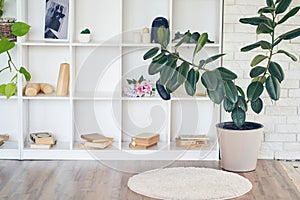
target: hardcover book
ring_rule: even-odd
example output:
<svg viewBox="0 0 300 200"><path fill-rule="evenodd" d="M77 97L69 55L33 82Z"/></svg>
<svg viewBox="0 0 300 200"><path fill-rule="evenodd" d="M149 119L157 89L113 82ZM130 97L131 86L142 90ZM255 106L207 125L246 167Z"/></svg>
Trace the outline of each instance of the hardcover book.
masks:
<svg viewBox="0 0 300 200"><path fill-rule="evenodd" d="M36 144L48 144L52 145L56 143L56 141L54 137L50 133L46 132L40 132L36 133L31 133L30 135L30 139Z"/></svg>
<svg viewBox="0 0 300 200"><path fill-rule="evenodd" d="M82 136L80 137L88 142L102 142L111 141L112 143L113 139L114 138L106 137L105 136L98 133L92 133L90 134L86 134L80 135Z"/></svg>
<svg viewBox="0 0 300 200"><path fill-rule="evenodd" d="M152 143L152 144L147 145L143 145L135 143L136 142L131 142L129 145L130 148L139 149L147 149L155 145L157 145L157 142Z"/></svg>
<svg viewBox="0 0 300 200"><path fill-rule="evenodd" d="M83 146L84 145L86 147L93 148L102 149L106 148L111 144L113 143L110 141L105 141L103 142L84 142Z"/></svg>
<svg viewBox="0 0 300 200"><path fill-rule="evenodd" d="M49 149L54 145L50 144L41 144L31 143L30 146L30 148L35 149Z"/></svg>
<svg viewBox="0 0 300 200"><path fill-rule="evenodd" d="M132 138L132 142L135 142L136 144L143 145L150 145L158 142L160 138L160 135L159 134L149 133L144 133L137 135L133 137Z"/></svg>

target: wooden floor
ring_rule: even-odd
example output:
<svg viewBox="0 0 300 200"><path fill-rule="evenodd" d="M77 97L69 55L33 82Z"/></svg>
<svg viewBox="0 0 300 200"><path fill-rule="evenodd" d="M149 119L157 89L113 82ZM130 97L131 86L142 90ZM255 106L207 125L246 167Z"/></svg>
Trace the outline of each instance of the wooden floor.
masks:
<svg viewBox="0 0 300 200"><path fill-rule="evenodd" d="M160 167L167 167L186 166L219 168L219 162L181 161L177 161L172 163L164 161L88 161L22 161L0 160L0 199L27 200L43 199L50 200L54 199L71 200L87 200L91 199L110 200L150 200L151 198L144 197L134 193L127 188L127 179L135 173ZM281 200L296 200L300 199L300 193L294 183L280 163L279 161L269 160L259 160L256 171L247 173L240 173L253 183L253 188L248 194L236 199L241 200Z"/></svg>

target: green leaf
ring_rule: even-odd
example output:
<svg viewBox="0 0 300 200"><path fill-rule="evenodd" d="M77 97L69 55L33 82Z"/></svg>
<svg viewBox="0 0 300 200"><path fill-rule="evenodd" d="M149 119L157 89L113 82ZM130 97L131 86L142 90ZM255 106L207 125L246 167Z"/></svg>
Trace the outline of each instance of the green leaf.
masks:
<svg viewBox="0 0 300 200"><path fill-rule="evenodd" d="M264 7L260 9L259 8L258 14L268 13L272 13L275 9L276 8L268 7Z"/></svg>
<svg viewBox="0 0 300 200"><path fill-rule="evenodd" d="M282 53L289 57L294 61L297 61L297 57L290 53L284 50L278 50L277 53Z"/></svg>
<svg viewBox="0 0 300 200"><path fill-rule="evenodd" d="M177 78L178 74L179 74L177 70L176 70L172 77L168 80L166 84L166 88L168 91L168 93L173 93L176 89L177 91L177 89L181 84L178 83Z"/></svg>
<svg viewBox="0 0 300 200"><path fill-rule="evenodd" d="M189 72L187 78L185 82L185 89L188 95L193 96L195 94L196 90L196 86L197 80L196 82L197 76L195 71L192 67Z"/></svg>
<svg viewBox="0 0 300 200"><path fill-rule="evenodd" d="M129 85L133 83L133 81L129 79L126 79L128 84L129 84Z"/></svg>
<svg viewBox="0 0 300 200"><path fill-rule="evenodd" d="M228 69L223 67L218 67L217 69L220 74L222 78L222 79L227 81L228 80L230 81L236 79L237 77L237 75Z"/></svg>
<svg viewBox="0 0 300 200"><path fill-rule="evenodd" d="M240 126L244 125L246 117L245 111L242 111L244 110L238 107L236 107L232 112L231 117L234 123L237 127L242 127Z"/></svg>
<svg viewBox="0 0 300 200"><path fill-rule="evenodd" d="M233 103L236 103L238 99L238 93L237 89L235 85L232 81L226 81L224 84L225 90L225 94L228 99Z"/></svg>
<svg viewBox="0 0 300 200"><path fill-rule="evenodd" d="M1 84L0 87L0 94L5 95L5 92L6 84Z"/></svg>
<svg viewBox="0 0 300 200"><path fill-rule="evenodd" d="M241 49L242 52L247 52L253 49L260 47L260 42L255 42L257 43L251 44L246 46Z"/></svg>
<svg viewBox="0 0 300 200"><path fill-rule="evenodd" d="M143 59L146 60L150 58L151 58L156 55L159 50L159 47L155 47L151 49L144 54Z"/></svg>
<svg viewBox="0 0 300 200"><path fill-rule="evenodd" d="M253 78L254 78L264 73L267 69L265 67L257 66L258 67L254 67L250 72L250 77Z"/></svg>
<svg viewBox="0 0 300 200"><path fill-rule="evenodd" d="M263 84L264 84L266 79L265 76L258 76L254 78L253 78L251 82L257 82L258 81L262 83Z"/></svg>
<svg viewBox="0 0 300 200"><path fill-rule="evenodd" d="M164 27L165 26L160 26L158 29L158 43L164 48L166 48L168 46L170 39L170 33L169 29Z"/></svg>
<svg viewBox="0 0 300 200"><path fill-rule="evenodd" d="M20 73L23 74L26 80L26 81L30 81L31 77L31 74L23 67L22 66L19 70Z"/></svg>
<svg viewBox="0 0 300 200"><path fill-rule="evenodd" d="M248 109L247 103L244 97L240 96L238 98L238 103L237 103L239 108L243 109L246 113Z"/></svg>
<svg viewBox="0 0 300 200"><path fill-rule="evenodd" d="M216 71L207 71L203 73L201 77L201 80L203 84L207 89L211 91L215 91L217 88L219 82L218 80L220 76L218 72Z"/></svg>
<svg viewBox="0 0 300 200"><path fill-rule="evenodd" d="M200 69L204 67L202 66L205 66L206 62L205 60L201 60L200 59L199 64L197 67Z"/></svg>
<svg viewBox="0 0 300 200"><path fill-rule="evenodd" d="M226 112L232 112L232 111L235 107L235 103L233 103L225 96L224 98L223 107Z"/></svg>
<svg viewBox="0 0 300 200"><path fill-rule="evenodd" d="M264 89L263 84L261 82L258 81L254 82L250 83L250 84L247 89L247 96L250 101L254 101L259 98L262 93Z"/></svg>
<svg viewBox="0 0 300 200"><path fill-rule="evenodd" d="M263 102L261 98L259 98L255 101L252 101L251 103L251 107L254 112L258 114L262 111L263 106Z"/></svg>
<svg viewBox="0 0 300 200"><path fill-rule="evenodd" d="M282 24L283 23L291 17L295 15L299 11L300 7L299 5L298 7L296 7L292 9L283 17L279 20L277 24Z"/></svg>
<svg viewBox="0 0 300 200"><path fill-rule="evenodd" d="M273 47L278 46L276 45L280 44L280 41L281 43L283 39L279 38L277 38L274 42Z"/></svg>
<svg viewBox="0 0 300 200"><path fill-rule="evenodd" d="M258 25L261 23L266 23L270 22L270 19L265 16L261 15L263 16L257 17L246 18L242 18L238 21L244 24L248 24L257 26Z"/></svg>
<svg viewBox="0 0 300 200"><path fill-rule="evenodd" d="M236 85L238 91L240 95L244 98L245 98L245 94L242 88Z"/></svg>
<svg viewBox="0 0 300 200"><path fill-rule="evenodd" d="M189 71L189 67L190 67L188 62L183 62L179 67L178 75L177 77L177 81L180 85L184 83L186 81Z"/></svg>
<svg viewBox="0 0 300 200"><path fill-rule="evenodd" d="M266 0L266 2L267 6L272 7L274 6L274 4L273 0Z"/></svg>
<svg viewBox="0 0 300 200"><path fill-rule="evenodd" d="M144 82L144 78L143 75L141 76L140 77L138 81L140 84L143 80Z"/></svg>
<svg viewBox="0 0 300 200"><path fill-rule="evenodd" d="M160 80L157 80L156 84L156 88L158 93L163 100L170 100L171 98L170 94L167 92L164 86L160 84Z"/></svg>
<svg viewBox="0 0 300 200"><path fill-rule="evenodd" d="M276 14L280 14L286 11L290 4L292 0L281 0L277 6L276 7L275 12Z"/></svg>
<svg viewBox="0 0 300 200"><path fill-rule="evenodd" d="M8 83L5 88L5 94L7 98L9 98L16 93L16 90L17 88L15 83Z"/></svg>
<svg viewBox="0 0 300 200"><path fill-rule="evenodd" d="M260 40L260 45L262 49L271 49L272 44L269 43L269 42L262 40L261 42Z"/></svg>
<svg viewBox="0 0 300 200"><path fill-rule="evenodd" d="M23 36L27 34L30 29L30 26L27 24L23 22L15 22L12 26L11 28L12 32L13 35L18 36Z"/></svg>
<svg viewBox="0 0 300 200"><path fill-rule="evenodd" d="M275 77L280 81L278 82L282 82L284 79L284 73L281 67L278 63L274 62L270 62L269 69L270 74Z"/></svg>
<svg viewBox="0 0 300 200"><path fill-rule="evenodd" d="M195 47L194 54L193 52L193 57L195 57L195 56L204 46L207 42L208 40L208 34L206 33L202 33L204 34L201 34L199 38Z"/></svg>
<svg viewBox="0 0 300 200"><path fill-rule="evenodd" d="M170 78L172 77L176 70L175 67L176 69L176 60L174 60L172 59L168 61L166 65L165 64L161 71L160 78L160 83L163 85L165 85Z"/></svg>
<svg viewBox="0 0 300 200"><path fill-rule="evenodd" d="M269 57L262 55L258 55L256 56L255 56L251 62L251 64L250 64L252 67L255 66L267 58Z"/></svg>
<svg viewBox="0 0 300 200"><path fill-rule="evenodd" d="M299 36L300 36L300 28L296 28L298 29L295 29L286 33L283 34L278 37L281 39L286 40L290 40L295 38Z"/></svg>
<svg viewBox="0 0 300 200"><path fill-rule="evenodd" d="M205 64L207 64L216 60L225 55L226 54L219 54L212 56L205 60Z"/></svg>
<svg viewBox="0 0 300 200"><path fill-rule="evenodd" d="M266 83L266 88L269 95L271 99L275 100L275 101L279 99L280 97L280 84L277 78L271 75L267 78Z"/></svg>
<svg viewBox="0 0 300 200"><path fill-rule="evenodd" d="M216 90L212 91L211 90L207 90L209 98L211 99L211 101L217 104L220 104L223 100L225 96L225 92L224 85L221 80L221 82L218 83L217 86Z"/></svg>
<svg viewBox="0 0 300 200"><path fill-rule="evenodd" d="M5 52L11 49L15 46L15 43L14 42L10 42L7 38L2 38L0 41L0 54Z"/></svg>
<svg viewBox="0 0 300 200"><path fill-rule="evenodd" d="M273 32L273 28L267 24L265 23L260 23L257 28L256 31L257 34L267 33L268 34Z"/></svg>
<svg viewBox="0 0 300 200"><path fill-rule="evenodd" d="M165 56L160 59L156 61L152 61L148 68L148 73L149 75L153 75L161 71L161 69L165 66L168 61L168 57L166 56Z"/></svg>
<svg viewBox="0 0 300 200"><path fill-rule="evenodd" d="M191 35L190 31L189 30L188 32L186 32L182 38L175 46L175 48L178 48L181 44L186 43L190 41Z"/></svg>

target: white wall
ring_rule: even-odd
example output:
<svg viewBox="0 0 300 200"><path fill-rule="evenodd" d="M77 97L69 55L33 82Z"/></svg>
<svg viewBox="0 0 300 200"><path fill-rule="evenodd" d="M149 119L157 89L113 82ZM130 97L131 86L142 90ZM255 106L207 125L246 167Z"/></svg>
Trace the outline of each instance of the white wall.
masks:
<svg viewBox="0 0 300 200"><path fill-rule="evenodd" d="M263 123L265 127L265 132L259 158L292 159L300 159L300 61L292 62L287 58L283 56L278 56L276 60L280 62L285 71L286 77L282 84L281 99L276 102L271 102L264 94L264 99L265 105L261 115L259 115L249 112L248 120ZM239 23L239 18L246 17L257 16L258 9L265 6L265 0L224 0L224 24L224 52L227 54L224 59L224 66L228 67L238 74L241 79L237 82L245 88L249 82L248 76L250 68L250 61L259 51L243 53L239 49L247 44L250 44L262 39L264 37L255 35L255 27ZM300 37L295 40L286 42L280 46L283 49L287 50L297 56L298 60L300 53ZM300 12L292 19L288 20L286 24L281 27L279 31L285 32L300 26ZM300 6L300 0L294 0L292 4Z"/></svg>

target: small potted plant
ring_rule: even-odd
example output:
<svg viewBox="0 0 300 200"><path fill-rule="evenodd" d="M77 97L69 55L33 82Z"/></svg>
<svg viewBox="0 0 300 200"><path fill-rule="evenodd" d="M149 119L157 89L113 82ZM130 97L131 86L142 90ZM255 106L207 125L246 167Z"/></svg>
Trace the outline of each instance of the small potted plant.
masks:
<svg viewBox="0 0 300 200"><path fill-rule="evenodd" d="M90 41L91 37L91 33L89 29L87 28L85 28L85 29L81 31L78 37L79 42L83 42L86 43Z"/></svg>
<svg viewBox="0 0 300 200"><path fill-rule="evenodd" d="M4 12L5 0L0 0L0 34L1 32L0 38L5 37L9 39L11 41L16 41L17 39L17 38L13 33L12 35L11 28L14 23L15 23L16 19L11 17L7 17L3 18Z"/></svg>
<svg viewBox="0 0 300 200"><path fill-rule="evenodd" d="M228 122L217 124L217 128L219 132L219 137L221 157L221 167L230 171L238 171L243 172L255 170L263 128L262 124L251 122L246 122L246 112L252 109L255 113L259 114L263 108L263 99L260 97L265 90L272 101L277 101L280 97L280 85L285 78L283 69L279 63L274 61L274 57L278 55L285 55L293 61L297 60L296 56L280 48L280 44L285 41L288 41L300 36L300 28L293 29L282 34L277 33L277 29L293 16L300 10L299 6L293 8L288 10L291 0L267 0L265 7L259 9L257 17L245 18L240 19L241 23L256 26L256 34L263 34L270 38L269 40L262 40L246 46L241 49L242 53L255 49L260 48L261 52L253 58L250 64L251 68L249 75L251 79L247 88L244 90L236 84L237 75L226 67L219 67L215 69L210 69L206 67L207 64L216 60L223 56L224 54L215 55L206 59L201 59L199 63L195 63L195 57L208 41L208 35L205 33L201 34L196 44L191 61L181 57L178 51L178 47L183 43L189 41L192 36L191 32L186 32L182 38L175 46L174 51L169 51L170 31L162 26L158 30L158 41L161 47L154 47L144 54L144 59L153 58L147 70L150 75L159 74L159 78L156 83L156 88L162 99L167 100L171 99L171 94L177 90L183 84L187 94L191 96L195 94L197 82L201 80L211 101L217 104L222 104L225 111L231 114L232 122Z"/></svg>

